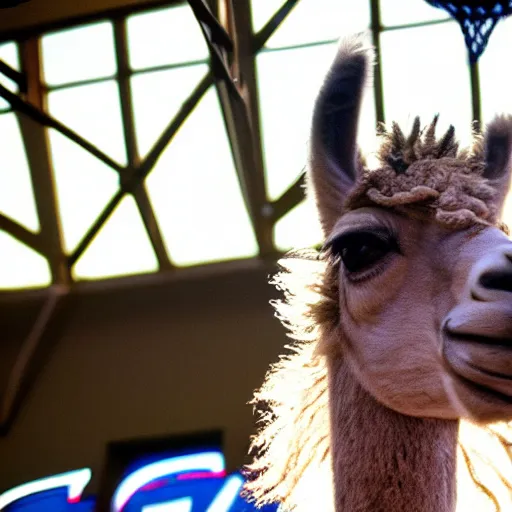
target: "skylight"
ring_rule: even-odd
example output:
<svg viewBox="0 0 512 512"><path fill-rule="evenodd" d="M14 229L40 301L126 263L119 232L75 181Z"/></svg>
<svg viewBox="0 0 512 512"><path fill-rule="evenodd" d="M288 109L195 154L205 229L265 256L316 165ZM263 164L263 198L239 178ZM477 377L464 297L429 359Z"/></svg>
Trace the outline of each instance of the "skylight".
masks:
<svg viewBox="0 0 512 512"><path fill-rule="evenodd" d="M53 254L44 243L50 221L71 281L92 280L165 271L172 268L272 255L292 248L313 246L321 242L321 230L311 200L305 201L300 179L307 163L309 133L314 99L336 50L337 37L366 30L379 49L380 66L364 100L358 138L364 152L371 155L376 146L376 122L395 120L410 126L413 115L421 115L424 124L440 111L440 130L453 123L464 144L470 139L471 121L480 104L484 123L498 111L512 111L508 85L512 78L504 63L512 43L511 19L499 24L478 69L468 67L466 51L459 27L442 12L421 1L380 0L381 30L375 30L373 3L348 0L250 0L252 27L237 28L250 35L255 55L243 56L247 76L238 77L237 53L226 58L226 69L233 77L237 93L225 94L215 83L220 68L211 65L208 46L188 3L134 13L40 34L40 47L31 54L39 59L41 77L29 69L30 99L18 90L18 83L0 73L0 83L51 118L33 140L20 114L11 111L9 103L0 98L0 138L9 150L0 154L0 244L4 263L0 278L0 289L43 287L57 279ZM251 153L254 165L249 171L237 145L244 138L231 129L230 116L233 101L247 101L248 127L256 129ZM26 43L0 43L0 59L17 71L27 71ZM55 192L55 219L48 219L47 198L34 193L33 186L44 172ZM49 154L49 167L40 159Z"/></svg>

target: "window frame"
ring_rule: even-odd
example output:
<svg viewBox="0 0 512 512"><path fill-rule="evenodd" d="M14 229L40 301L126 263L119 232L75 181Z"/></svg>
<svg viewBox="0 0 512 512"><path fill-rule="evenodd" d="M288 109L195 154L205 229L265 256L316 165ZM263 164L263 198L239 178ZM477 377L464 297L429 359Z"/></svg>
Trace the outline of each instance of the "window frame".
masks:
<svg viewBox="0 0 512 512"><path fill-rule="evenodd" d="M158 261L158 273L187 271L175 267L170 260L144 182L161 153L211 85L216 87L241 189L259 248L257 262L275 261L280 254L274 242L274 228L277 222L304 200L304 173L281 196L270 202L266 190L256 60L257 55L264 50L265 44L301 0L286 0L257 33L252 30L251 2L228 0L189 0L210 49L210 70L194 90L144 159L138 155L129 78L138 72L129 68L126 19L133 14L183 4L183 0L156 0L37 27L0 35L0 43L11 39L17 42L20 55L21 73L0 62L0 71L19 83L19 93L9 95L20 122L29 162L41 231L33 234L0 212L0 227L49 259L53 285L73 286L83 284L73 280L71 270L124 196L129 193L134 197ZM113 25L117 71L114 78L119 88L123 134L127 152L127 166L120 165L87 141L48 114L46 110L46 99L49 91L62 86L49 87L41 81L41 37L47 33L100 21L110 21ZM55 128L108 165L119 175L119 191L100 214L71 255L64 254L46 127ZM370 31L376 51L376 65L374 75L374 101L377 122L385 122L385 107L383 95L380 35L386 31L446 23L449 19L383 27L379 0L368 0L370 5ZM478 129L481 120L481 105L478 64L470 64L472 115ZM333 41L319 41L297 46L306 47ZM214 37L208 36L208 29L214 28ZM213 271L217 264L206 263ZM106 278L105 281L117 280L126 278ZM76 83L93 83L85 80Z"/></svg>

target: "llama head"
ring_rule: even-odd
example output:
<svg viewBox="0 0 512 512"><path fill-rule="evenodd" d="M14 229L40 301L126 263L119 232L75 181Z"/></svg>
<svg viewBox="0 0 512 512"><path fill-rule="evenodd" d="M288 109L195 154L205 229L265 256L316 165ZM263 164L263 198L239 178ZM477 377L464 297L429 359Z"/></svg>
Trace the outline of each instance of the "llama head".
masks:
<svg viewBox="0 0 512 512"><path fill-rule="evenodd" d="M359 39L342 45L320 92L314 109L308 177L310 191L314 196L325 237L324 252L328 268L323 284L336 296L337 314L323 349L337 357L345 358L356 379L381 403L399 412L415 416L445 418L468 418L479 422L512 419L512 245L499 221L509 186L512 146L512 117L498 117L487 126L483 136L477 135L471 148L460 152L452 126L442 137L436 138L436 118L423 130L417 118L410 134L406 134L395 124L390 131L383 130L378 169L368 170L358 152L356 137L361 98L371 69L371 58Z"/></svg>

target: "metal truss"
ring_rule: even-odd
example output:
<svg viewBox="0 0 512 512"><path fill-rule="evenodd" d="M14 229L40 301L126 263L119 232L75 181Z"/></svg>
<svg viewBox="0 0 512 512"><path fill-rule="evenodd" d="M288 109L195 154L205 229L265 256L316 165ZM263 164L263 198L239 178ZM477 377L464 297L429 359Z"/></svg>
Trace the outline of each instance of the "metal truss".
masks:
<svg viewBox="0 0 512 512"><path fill-rule="evenodd" d="M45 257L50 264L52 283L44 294L37 317L12 366L6 388L0 395L0 433L6 433L43 364L60 326L64 323L71 295L80 289L80 283L73 283L71 269L109 218L122 199L129 193L134 197L158 261L159 274L187 274L187 269L177 270L171 263L150 202L144 181L169 143L211 85L216 87L242 193L259 246L259 261L274 260L277 256L272 233L275 222L286 213L283 208L291 204L289 200L277 201L275 207L267 201L261 144L254 56L298 0L286 2L259 34L252 35L250 2L235 2L220 0L213 6L202 0L189 1L207 43L210 54L210 69L189 96L143 160L138 153L135 135L127 44L126 17L131 11L112 13L108 17L113 22L117 67L117 82L119 87L124 136L128 159L127 166L120 165L97 147L48 113L45 107L46 91L41 79L40 33L24 34L16 38L20 49L21 73L0 60L0 72L17 84L19 92L13 93L0 84L0 94L10 105L18 120L27 155L41 230L35 234L7 216L0 213L0 228ZM47 131L48 127L56 130L104 163L119 176L119 189L100 213L71 254L64 251ZM6 292L0 294L0 301L16 299L25 292ZM225 271L229 263L207 266ZM233 261L233 270L239 266Z"/></svg>
<svg viewBox="0 0 512 512"><path fill-rule="evenodd" d="M6 390L0 392L0 433L7 431L42 366L49 348L55 341L57 327L65 321L70 296L95 283L74 283L71 269L110 217L117 206L128 193L134 198L158 261L158 274L106 280L95 284L107 287L120 282L128 285L155 280L164 276L181 277L197 273L198 269L176 269L170 260L145 185L145 180L168 145L212 84L217 91L241 190L259 247L259 257L244 263L251 266L275 261L279 254L273 242L273 230L276 223L304 199L304 175L300 176L281 197L271 201L267 198L262 147L255 57L300 0L286 0L260 31L253 34L251 19L251 2L247 0L188 0L206 41L210 55L210 68L143 159L138 153L135 135L127 44L126 19L136 8L119 10L101 15L98 19L109 19L113 22L117 67L117 82L119 87L124 136L128 159L126 166L120 165L98 148L49 114L45 107L46 91L41 79L40 32L34 31L7 35L18 41L21 58L21 73L0 60L0 72L18 84L19 93L13 93L0 84L0 95L10 104L18 119L28 159L41 231L33 233L7 216L0 214L0 228L48 259L53 283L43 294L40 312L13 365ZM119 189L96 218L71 254L64 252L47 131L48 127L54 129L106 164L118 176ZM376 50L375 97L377 121L385 122L380 47L381 22L379 0L371 0L371 29ZM471 70L473 118L480 122L480 96L477 64ZM212 271L236 269L241 261L199 266L199 274L206 269ZM7 301L24 292L0 293L0 302ZM181 2L157 0L154 5L161 7ZM73 24L93 20L89 17L83 20L73 20ZM151 8L146 5L136 10Z"/></svg>

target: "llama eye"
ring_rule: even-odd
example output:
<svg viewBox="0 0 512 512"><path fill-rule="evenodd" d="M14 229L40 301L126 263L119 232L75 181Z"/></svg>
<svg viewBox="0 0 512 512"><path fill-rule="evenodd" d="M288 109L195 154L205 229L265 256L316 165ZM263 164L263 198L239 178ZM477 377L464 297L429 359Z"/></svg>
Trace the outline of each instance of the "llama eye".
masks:
<svg viewBox="0 0 512 512"><path fill-rule="evenodd" d="M369 269L374 266L391 252L399 252L396 238L391 235L388 231L380 230L378 231L361 231L346 233L334 239L327 244L333 254L339 256L343 262L345 268L349 274L362 272Z"/></svg>

